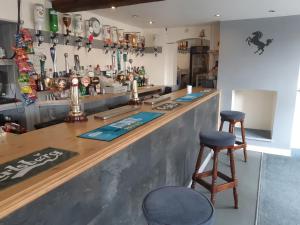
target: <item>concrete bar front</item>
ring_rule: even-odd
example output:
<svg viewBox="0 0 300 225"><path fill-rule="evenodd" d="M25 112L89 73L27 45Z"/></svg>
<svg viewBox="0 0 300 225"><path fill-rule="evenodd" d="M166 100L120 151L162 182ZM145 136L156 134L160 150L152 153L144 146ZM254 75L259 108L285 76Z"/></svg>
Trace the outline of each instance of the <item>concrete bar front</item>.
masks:
<svg viewBox="0 0 300 225"><path fill-rule="evenodd" d="M0 225L18 224L27 225L88 225L98 224L113 225L146 225L142 213L141 206L144 196L154 188L167 185L187 185L191 178L194 168L199 148L198 134L202 130L216 130L219 108L219 92L213 90L202 97L191 102L184 103L179 107L171 111L162 111L164 115L110 142L98 141L78 138L78 135L129 116L135 113L128 113L105 121L97 120L91 115L88 122L71 124L64 123L18 136L12 135L0 138L0 164L5 163L44 148L51 147L73 151L79 154L62 163L19 183L0 191ZM169 94L172 100L185 95L186 91L182 90ZM143 105L140 111L157 111L149 106ZM200 92L199 88L194 92Z"/></svg>

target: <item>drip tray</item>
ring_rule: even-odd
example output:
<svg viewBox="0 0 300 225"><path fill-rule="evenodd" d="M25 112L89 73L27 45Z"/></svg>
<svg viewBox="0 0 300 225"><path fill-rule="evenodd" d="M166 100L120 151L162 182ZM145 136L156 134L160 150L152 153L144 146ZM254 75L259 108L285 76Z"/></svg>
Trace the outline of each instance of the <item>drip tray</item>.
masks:
<svg viewBox="0 0 300 225"><path fill-rule="evenodd" d="M104 120L121 115L127 113L138 110L142 107L136 106L127 105L122 107L121 107L106 111L96 114L95 114L94 118L96 119L100 119Z"/></svg>
<svg viewBox="0 0 300 225"><path fill-rule="evenodd" d="M169 111L173 110L178 107L182 105L179 103L165 103L163 104L158 106L153 109L160 110Z"/></svg>

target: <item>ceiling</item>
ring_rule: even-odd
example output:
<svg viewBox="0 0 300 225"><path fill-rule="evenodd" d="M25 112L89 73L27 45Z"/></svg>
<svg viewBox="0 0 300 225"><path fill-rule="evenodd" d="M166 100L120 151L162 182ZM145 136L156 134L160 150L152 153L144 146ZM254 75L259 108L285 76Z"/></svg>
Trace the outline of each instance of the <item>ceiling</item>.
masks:
<svg viewBox="0 0 300 225"><path fill-rule="evenodd" d="M120 7L115 9L102 9L93 11L102 16L107 17L125 23L143 28L160 27L173 27L194 25L216 21L237 20L244 19L259 18L283 16L294 15L300 15L300 0L166 0L161 2L147 3L136 5ZM152 25L148 24L150 20L154 21ZM216 17L215 14L220 14L220 17ZM269 12L269 10L275 10L275 12ZM137 15L137 17L133 17L133 15Z"/></svg>

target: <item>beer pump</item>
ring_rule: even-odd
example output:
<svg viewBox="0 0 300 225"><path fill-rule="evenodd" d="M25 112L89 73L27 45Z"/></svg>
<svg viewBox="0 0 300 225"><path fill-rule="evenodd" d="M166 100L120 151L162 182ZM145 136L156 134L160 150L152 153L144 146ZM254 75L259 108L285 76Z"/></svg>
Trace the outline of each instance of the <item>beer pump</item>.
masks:
<svg viewBox="0 0 300 225"><path fill-rule="evenodd" d="M67 122L79 122L86 121L88 120L86 116L81 110L79 99L79 80L75 74L72 76L71 83L71 109L69 113L69 114L65 120Z"/></svg>
<svg viewBox="0 0 300 225"><path fill-rule="evenodd" d="M129 105L138 105L142 104L142 103L138 96L138 89L137 80L133 80L132 85L132 89L131 98L129 102Z"/></svg>
<svg viewBox="0 0 300 225"><path fill-rule="evenodd" d="M44 35L42 33L43 26L45 21L45 9L43 5L41 4L35 4L34 7L34 19L35 35L38 42L38 46L40 46L44 41Z"/></svg>
<svg viewBox="0 0 300 225"><path fill-rule="evenodd" d="M45 70L45 63L47 58L46 55L42 54L39 56L40 62L40 76L38 80L38 87L39 91L44 91L45 89L45 81L46 77Z"/></svg>
<svg viewBox="0 0 300 225"><path fill-rule="evenodd" d="M82 42L83 38L82 34L83 36L83 26L82 15L80 14L75 14L73 20L73 24L74 34L76 38L75 43L76 41L77 46L77 50L78 50L82 47L83 43Z"/></svg>
<svg viewBox="0 0 300 225"><path fill-rule="evenodd" d="M159 38L158 34L154 34L153 38L154 48L154 53L157 58L158 52L158 46Z"/></svg>
<svg viewBox="0 0 300 225"><path fill-rule="evenodd" d="M76 74L74 73L72 74L71 81L71 109L69 113L69 114L65 120L65 121L70 123L75 122L81 122L86 121L88 120L86 116L81 110L79 99L79 80L77 76L78 72L79 74L80 64L79 57L78 55L74 55L74 59L75 65Z"/></svg>
<svg viewBox="0 0 300 225"><path fill-rule="evenodd" d="M55 47L51 47L50 49L50 53L53 65L53 72L54 70L53 74L53 78L57 78L58 76L57 67L57 63L56 65L57 61L56 51Z"/></svg>
<svg viewBox="0 0 300 225"><path fill-rule="evenodd" d="M80 70L80 64L79 55L74 55L74 64L75 64L74 68L76 72L76 75L78 75Z"/></svg>
<svg viewBox="0 0 300 225"><path fill-rule="evenodd" d="M51 37L51 42L53 45L54 48L58 43L59 39L58 41L58 13L55 9L51 8L49 10L49 25L51 34L50 39Z"/></svg>
<svg viewBox="0 0 300 225"><path fill-rule="evenodd" d="M67 14L63 14L63 23L65 27L65 31L64 35L65 39L65 44L68 45L70 41L70 34L71 32L70 27L72 19L71 20L71 15L66 13Z"/></svg>

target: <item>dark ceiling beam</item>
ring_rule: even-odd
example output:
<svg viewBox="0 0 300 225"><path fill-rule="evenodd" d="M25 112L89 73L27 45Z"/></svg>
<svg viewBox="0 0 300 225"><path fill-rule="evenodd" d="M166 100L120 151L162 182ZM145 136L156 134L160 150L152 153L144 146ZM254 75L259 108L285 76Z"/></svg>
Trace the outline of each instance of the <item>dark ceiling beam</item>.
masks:
<svg viewBox="0 0 300 225"><path fill-rule="evenodd" d="M85 11L92 10L108 8L110 8L113 6L118 7L138 4L145 3L163 1L165 0L52 0L52 4L53 8L60 12L64 12L62 13L68 12Z"/></svg>

